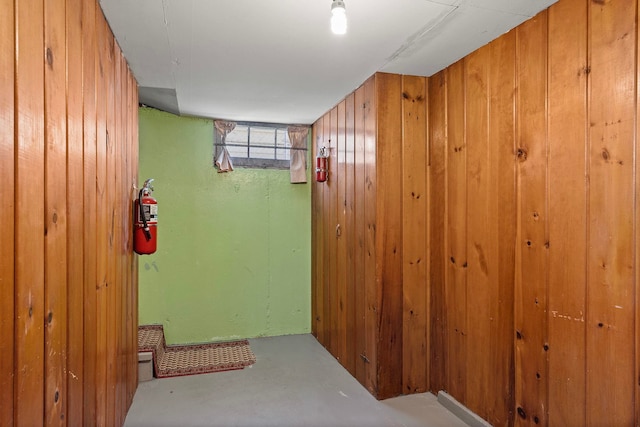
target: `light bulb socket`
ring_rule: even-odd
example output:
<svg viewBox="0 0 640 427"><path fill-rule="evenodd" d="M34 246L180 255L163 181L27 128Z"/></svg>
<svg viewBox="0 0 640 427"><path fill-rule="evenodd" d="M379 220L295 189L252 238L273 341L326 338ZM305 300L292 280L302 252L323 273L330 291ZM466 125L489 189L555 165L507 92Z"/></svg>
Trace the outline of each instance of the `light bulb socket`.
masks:
<svg viewBox="0 0 640 427"><path fill-rule="evenodd" d="M342 9L342 12L346 11L345 5L344 1L340 0L334 0L332 1L332 5L331 7L332 13L337 9Z"/></svg>

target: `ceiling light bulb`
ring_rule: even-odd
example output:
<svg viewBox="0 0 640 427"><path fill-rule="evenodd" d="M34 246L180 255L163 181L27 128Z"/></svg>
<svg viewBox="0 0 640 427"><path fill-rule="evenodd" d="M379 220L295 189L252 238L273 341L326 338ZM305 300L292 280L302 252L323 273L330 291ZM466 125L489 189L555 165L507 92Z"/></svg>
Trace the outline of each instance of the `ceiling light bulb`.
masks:
<svg viewBox="0 0 640 427"><path fill-rule="evenodd" d="M331 29L334 34L345 34L347 29L347 20L345 6L344 2L341 0L333 0L331 10L332 15L331 20Z"/></svg>

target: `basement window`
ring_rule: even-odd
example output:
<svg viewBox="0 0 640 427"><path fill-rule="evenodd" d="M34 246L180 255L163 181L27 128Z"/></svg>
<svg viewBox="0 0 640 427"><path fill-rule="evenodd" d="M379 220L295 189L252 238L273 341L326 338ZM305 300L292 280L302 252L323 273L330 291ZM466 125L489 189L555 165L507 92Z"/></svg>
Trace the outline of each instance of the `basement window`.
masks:
<svg viewBox="0 0 640 427"><path fill-rule="evenodd" d="M298 148L292 148L287 129L289 125L281 124L260 123L250 122L237 122L235 128L226 135L226 146L234 166L261 168L289 169L291 150ZM307 152L307 147L299 149Z"/></svg>

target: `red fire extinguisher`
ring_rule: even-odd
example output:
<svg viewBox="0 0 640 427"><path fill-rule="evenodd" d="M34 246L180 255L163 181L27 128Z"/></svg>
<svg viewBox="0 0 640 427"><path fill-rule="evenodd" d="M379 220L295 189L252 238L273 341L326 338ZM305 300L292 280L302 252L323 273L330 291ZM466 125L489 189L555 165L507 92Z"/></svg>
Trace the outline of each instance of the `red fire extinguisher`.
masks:
<svg viewBox="0 0 640 427"><path fill-rule="evenodd" d="M327 148L323 146L320 149L318 155L316 159L316 182L324 182L327 180L328 164L328 158L329 156Z"/></svg>
<svg viewBox="0 0 640 427"><path fill-rule="evenodd" d="M140 191L138 197L134 203L134 251L139 254L154 254L157 248L157 228L158 208L157 201L151 195L153 188L151 185L154 179L147 179Z"/></svg>

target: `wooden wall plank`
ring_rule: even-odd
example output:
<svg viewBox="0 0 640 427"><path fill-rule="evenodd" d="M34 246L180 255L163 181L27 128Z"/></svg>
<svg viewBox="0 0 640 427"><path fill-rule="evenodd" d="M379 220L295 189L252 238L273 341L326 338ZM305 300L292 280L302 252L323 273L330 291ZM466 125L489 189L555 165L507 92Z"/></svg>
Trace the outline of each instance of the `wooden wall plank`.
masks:
<svg viewBox="0 0 640 427"><path fill-rule="evenodd" d="M587 171L586 167L587 79L587 3L581 0L567 0L559 3L549 10L548 118L549 140L549 239L550 245L548 319L549 341L549 422L558 425L586 425L585 414L586 369L585 360L586 268L587 241L586 236ZM571 20L572 25L566 26L567 20Z"/></svg>
<svg viewBox="0 0 640 427"><path fill-rule="evenodd" d="M138 263L137 257L131 256L133 244L133 226L132 217L123 222L126 224L127 248L127 261L126 265L128 286L125 298L127 302L126 318L127 330L128 377L127 396L127 408L131 406L138 382L137 334L138 324L138 290L137 283L138 273L137 269ZM127 212L133 212L133 202L136 197L134 187L138 180L138 130L137 85L125 62L124 66L127 70L125 86L127 95L126 100L126 118L127 126L126 143L127 169L127 179L124 183Z"/></svg>
<svg viewBox="0 0 640 427"><path fill-rule="evenodd" d="M430 324L430 336L429 340L431 349L429 360L430 364L429 389L435 393L439 391L448 389L448 336L445 277L448 259L445 250L446 211L447 146L447 91L446 84L447 70L440 72L429 78L428 90L429 96L429 143L428 192L429 244Z"/></svg>
<svg viewBox="0 0 640 427"><path fill-rule="evenodd" d="M403 297L402 342L403 351L402 376L402 393L410 394L427 391L428 345L428 326L429 312L428 307L427 258L427 182L426 178L427 164L427 81L425 77L402 76L402 211Z"/></svg>
<svg viewBox="0 0 640 427"><path fill-rule="evenodd" d="M424 184L422 197L425 197L423 213L425 217L424 223L426 239L424 257L421 262L424 263L425 275L425 284L426 288L425 295L425 308L427 315L425 321L426 322L424 334L426 346L426 356L423 361L425 372L425 376L424 391L429 391L431 371L431 357L432 353L431 332L432 328L431 303L431 298L432 294L431 290L430 271L430 250L429 246L430 236L430 231L429 187L430 183L429 172L430 161L429 126L429 78L425 76L425 100L424 113L425 126L423 135L425 147L424 169L423 180Z"/></svg>
<svg viewBox="0 0 640 427"><path fill-rule="evenodd" d="M468 327L465 334L467 353L465 370L468 374L465 380L466 406L483 418L487 418L487 414L489 394L484 391L486 386L491 383L493 374L490 370L492 350L488 345L491 334L491 307L492 287L496 286L496 268L498 263L495 244L496 227L493 209L495 191L492 187L493 160L490 155L489 140L489 95L491 81L489 79L490 49L484 47L465 57L465 142L466 160L467 180L466 219L467 234L466 243L467 258L463 267L467 269L467 290L466 299L473 303L468 307L466 315Z"/></svg>
<svg viewBox="0 0 640 427"><path fill-rule="evenodd" d="M324 286L324 271L323 228L324 224L323 217L323 191L324 187L323 183L317 182L315 171L313 175L312 192L312 198L313 202L312 211L312 270L312 275L313 279L312 284L312 297L314 301L312 307L312 330L319 342L324 344L324 329L323 325L324 307L324 298L323 294ZM314 169L316 160L323 141L323 118L320 118L313 126L312 148Z"/></svg>
<svg viewBox="0 0 640 427"><path fill-rule="evenodd" d="M116 189L115 232L116 274L115 287L117 320L115 337L117 350L116 357L116 368L118 373L116 377L116 423L120 424L124 423L127 385L127 363L125 349L125 340L127 335L126 326L126 314L124 307L123 293L127 290L127 281L125 273L127 263L125 245L126 245L125 222L129 218L118 214L127 211L124 195L128 194L128 188L125 188L124 181L127 180L126 159L124 152L124 142L125 126L124 115L125 109L123 92L126 95L126 87L124 83L126 76L126 70L123 66L124 58L116 41L114 48L114 57L116 65L116 96L115 100L116 122L116 133L118 137L116 147Z"/></svg>
<svg viewBox="0 0 640 427"><path fill-rule="evenodd" d="M346 241L346 299L345 303L346 311L346 359L344 366L354 377L356 373L356 363L359 358L356 344L357 340L356 323L356 310L355 306L356 296L355 278L356 252L355 228L357 222L363 222L356 219L355 204L355 181L354 177L355 167L355 94L351 93L345 100L345 212L346 218L343 231Z"/></svg>
<svg viewBox="0 0 640 427"><path fill-rule="evenodd" d="M45 92L45 282L45 347L44 351L45 373L45 409L44 420L46 425L66 425L67 390L66 366L67 352L67 212L66 175L67 171L66 158L67 154L66 127L66 11L65 0L50 0L44 4L45 54L44 74Z"/></svg>
<svg viewBox="0 0 640 427"><path fill-rule="evenodd" d="M122 239L124 243L121 250L122 274L124 287L121 291L122 327L121 340L123 360L123 393L122 424L125 420L127 409L131 404L135 386L131 379L134 374L133 365L134 358L137 354L137 349L132 342L135 328L132 321L131 290L133 278L131 274L131 260L135 257L130 256L132 249L132 216L121 218L122 228ZM130 121L130 94L128 68L125 56L120 51L121 61L121 90L122 96L120 104L122 133L121 150L122 178L120 191L122 203L121 208L123 212L132 212L131 195L134 181L132 176L130 148L131 144L130 137L132 131Z"/></svg>
<svg viewBox="0 0 640 427"><path fill-rule="evenodd" d="M133 293L137 293L135 284L137 277L134 268L138 260L135 256L128 257L125 266L128 284L126 292L123 296L126 302L126 351L129 356L127 360L127 407L131 406L137 386L138 371L137 354L137 331L138 321L134 314L138 310L131 310L137 303ZM131 108L133 83L131 74L127 71L125 82L126 98L125 102L126 110L125 118L127 129L125 137L125 154L127 158L126 180L123 184L125 192L125 199L128 212L133 212L134 184L138 182L133 160L134 146L137 146L137 139L134 140L133 135L135 127L133 121L133 110L137 111L137 108ZM128 221L124 221L127 240L127 253L131 253L133 242L132 217ZM124 66L128 69L126 60Z"/></svg>
<svg viewBox="0 0 640 427"><path fill-rule="evenodd" d="M375 285L377 294L376 310L379 314L378 347L378 389L376 397L382 399L400 394L402 389L402 344L403 279L402 272L403 245L402 240L402 114L402 88L400 75L381 73L376 73L376 81L377 135L375 160L376 170L376 198L375 247L377 256Z"/></svg>
<svg viewBox="0 0 640 427"><path fill-rule="evenodd" d="M123 149L125 125L123 121L123 112L127 110L124 105L124 97L127 91L123 85L124 76L126 72L123 68L123 58L119 46L115 42L114 47L115 75L115 120L114 125L117 138L115 142L115 198L114 221L114 251L116 260L114 288L116 311L116 321L114 326L116 351L115 356L115 382L116 402L115 407L116 423L120 425L124 422L126 394L126 364L124 348L124 342L126 335L123 305L123 294L127 288L127 282L123 271L127 253L122 249L128 238L124 233L125 228L122 217L118 213L123 211L126 207L123 201L123 196L127 194L127 190L123 188L123 182L126 178L126 158L123 154Z"/></svg>
<svg viewBox="0 0 640 427"><path fill-rule="evenodd" d="M319 268L321 268L321 263L318 258L318 228L321 223L317 214L317 210L319 206L318 200L315 169L316 165L317 149L316 141L318 137L318 120L311 125L311 145L310 149L311 155L312 174L311 189L311 199L312 203L311 214L311 333L317 338L318 304L317 293L320 288L317 276Z"/></svg>
<svg viewBox="0 0 640 427"><path fill-rule="evenodd" d="M327 206L328 212L327 232L328 238L327 242L331 261L328 266L328 281L329 305L330 309L329 314L329 329L330 327L329 346L330 352L337 358L341 357L339 344L341 332L339 328L340 306L338 276L338 260L337 256L338 248L337 230L338 222L338 190L340 183L340 179L338 159L339 146L338 145L338 116L337 105L329 111L329 168L327 180L325 184L328 192L329 202Z"/></svg>
<svg viewBox="0 0 640 427"><path fill-rule="evenodd" d="M634 208L635 212L635 225L634 229L635 233L634 239L635 247L635 297L634 302L636 311L635 320L635 369L633 378L640 378L640 316L637 312L640 305L640 199L640 172L638 163L640 150L640 92L639 88L640 76L640 48L640 28L636 27L636 73L635 78L636 100L635 106L636 110L635 161L635 204ZM640 425L640 381L635 383L634 393L635 395L635 426ZM640 21L640 4L636 4L636 8L637 16L636 20L637 26Z"/></svg>
<svg viewBox="0 0 640 427"><path fill-rule="evenodd" d="M139 158L138 149L139 134L138 121L138 108L137 108L139 96L137 83L130 71L129 74L129 84L131 91L128 101L132 104L128 110L131 112L131 133L130 137L132 174L132 182L138 182L138 162ZM134 374L131 375L130 379L132 383L132 392L130 398L130 403L133 399L137 385L138 375L137 342L139 317L137 308L139 303L138 292L138 263L137 257L131 256L133 284L132 289L132 305L133 321L131 330L132 334L132 346L135 350L132 362L133 370ZM129 212L132 212L133 202L131 199ZM133 233L132 225L130 223L130 237Z"/></svg>
<svg viewBox="0 0 640 427"><path fill-rule="evenodd" d="M488 341L490 346L489 370L492 374L484 392L488 394L486 413L486 419L495 426L511 424L513 414L514 364L514 292L516 220L515 119L514 115L515 105L515 32L512 31L491 43L488 48L490 52L489 89L489 161L491 172L488 198L490 198L489 215L492 221L494 251L492 255L492 262L494 266L490 280L494 282L490 288L490 336Z"/></svg>
<svg viewBox="0 0 640 427"><path fill-rule="evenodd" d="M131 218L121 217L123 247L120 251L121 265L121 273L124 286L120 292L122 325L121 344L123 360L122 364L123 376L122 405L123 403L122 422L126 417L126 412L131 403L132 387L131 377L133 359L135 347L131 345L133 330L130 315L130 290L132 285L130 253L132 246ZM120 104L122 113L121 118L122 134L121 157L123 164L120 190L121 198L121 210L127 212L132 212L133 207L130 203L130 197L133 181L131 177L131 169L129 152L130 148L129 136L131 131L128 118L130 116L128 108L128 71L126 59L121 51L121 65L122 71L121 82L122 98Z"/></svg>
<svg viewBox="0 0 640 427"><path fill-rule="evenodd" d="M122 247L127 238L123 235L123 219L118 213L123 210L122 193L122 187L124 160L122 153L123 131L122 114L122 57L120 49L114 38L113 54L114 60L114 118L113 122L115 138L113 143L114 157L114 173L115 177L114 188L113 229L113 251L115 259L114 294L115 313L114 330L114 359L115 418L115 424L121 424L124 402L124 381L126 377L124 373L122 337L123 333L122 326L123 322L122 291L127 286L122 273L123 259Z"/></svg>
<svg viewBox="0 0 640 427"><path fill-rule="evenodd" d="M67 227L67 255L68 315L67 326L68 330L67 373L67 425L83 425L83 416L83 302L84 298L83 279L84 247L83 232L84 211L83 172L83 95L82 55L82 20L83 6L81 0L66 0L67 88Z"/></svg>
<svg viewBox="0 0 640 427"><path fill-rule="evenodd" d="M114 337L116 352L114 356L115 370L115 424L121 424L125 421L123 417L126 388L126 369L123 342L126 332L123 328L124 316L122 294L126 287L126 279L123 274L123 267L125 260L125 255L123 248L126 243L126 237L123 233L124 229L123 218L119 213L125 208L123 201L123 183L125 168L125 158L123 154L124 126L122 118L123 104L123 70L122 66L123 58L119 47L114 38L114 57L115 69L114 92L115 96L114 103L114 122L116 138L114 147L115 153L115 179L114 196L115 200L114 217L114 243L115 265L114 296L116 311L114 330Z"/></svg>
<svg viewBox="0 0 640 427"><path fill-rule="evenodd" d="M15 147L14 122L15 118L14 103L14 81L15 77L14 68L15 49L14 4L13 0L0 0L0 8L3 12L0 16L0 94L0 152L0 207L0 262L0 337L0 355L0 403L0 427L14 426L13 404L14 398L14 309L14 207L15 186L14 175Z"/></svg>
<svg viewBox="0 0 640 427"><path fill-rule="evenodd" d="M364 84L364 96L363 100L364 118L364 159L364 221L365 225L364 236L364 302L365 306L364 321L364 340L365 348L362 356L365 363L365 386L373 395L378 395L377 350L377 343L379 319L379 311L377 305L377 294L378 282L376 278L376 258L377 254L376 239L377 220L376 203L377 191L376 146L377 115L376 102L376 83L374 74Z"/></svg>
<svg viewBox="0 0 640 427"><path fill-rule="evenodd" d="M39 425L43 423L44 407L44 251L44 204L43 191L45 187L44 166L44 74L43 60L44 31L33 31L34 28L44 29L43 0L26 0L15 3L16 47L15 58L16 134L15 191L15 358L14 366L19 367L15 372L14 405L14 424L19 425Z"/></svg>
<svg viewBox="0 0 640 427"><path fill-rule="evenodd" d="M365 158L365 90L364 84L355 90L354 97L354 189L355 193L354 208L356 218L354 232L355 246L354 251L354 280L355 298L354 302L355 324L355 347L356 357L355 377L362 384L366 384L367 361L366 354L366 330L365 319L367 311L365 280L365 243L366 239L365 198L365 181L366 177Z"/></svg>
<svg viewBox="0 0 640 427"><path fill-rule="evenodd" d="M323 183L323 203L322 207L323 223L323 259L324 263L323 286L323 309L324 337L324 342L320 341L331 353L332 331L332 310L333 310L331 298L332 291L331 272L331 268L335 268L335 254L332 250L332 243L335 239L332 229L331 216L331 209L335 207L335 203L331 202L331 193L328 181L332 179L331 173L335 165L330 157L327 161L328 166L327 177L327 181ZM324 115L323 122L323 137L322 146L331 152L331 128L330 111Z"/></svg>
<svg viewBox="0 0 640 427"><path fill-rule="evenodd" d="M126 407L130 407L138 383L133 377L137 378L137 320L134 322L134 294L135 281L133 273L133 264L137 265L137 258L133 256L127 256L132 252L133 243L132 216L127 220L123 220L126 239L126 259L124 269L124 273L126 277L127 286L123 294L123 300L125 304L125 353L127 357L127 372ZM126 129L123 154L126 159L125 176L123 187L124 208L128 212L133 212L133 202L134 185L137 181L137 176L134 176L133 161L133 145L137 146L137 141L133 140L132 135L134 131L132 114L132 110L138 110L132 106L132 80L125 60L122 64L126 71L123 75L123 90L126 95L123 103L124 113L124 121Z"/></svg>
<svg viewBox="0 0 640 427"><path fill-rule="evenodd" d="M519 424L547 424L548 395L547 391L548 375L547 353L549 349L546 323L548 279L547 275L549 242L547 232L548 216L547 207L548 185L546 174L548 149L546 131L547 13L543 12L517 28L517 84L519 89L517 99L518 214L517 265L515 299L516 353L515 391L516 419Z"/></svg>
<svg viewBox="0 0 640 427"><path fill-rule="evenodd" d="M346 167L345 152L346 102L344 98L336 107L336 123L335 128L336 132L336 161L335 165L337 182L335 183L336 199L336 223L335 227L336 257L336 305L335 309L336 319L336 329L335 355L343 366L347 366L347 356L346 352L347 340L347 290L346 263L347 259L346 234Z"/></svg>
<svg viewBox="0 0 640 427"><path fill-rule="evenodd" d="M634 384L629 375L634 371L634 317L637 310L633 305L634 288L633 203L634 193L633 178L636 75L635 70L637 58L629 52L636 52L636 38L631 35L636 33L637 3L603 2L590 2L589 25L590 70L589 105L589 167L588 240L589 248L587 278L588 288L586 317L587 339L586 343L587 425L631 425L634 421Z"/></svg>
<svg viewBox="0 0 640 427"><path fill-rule="evenodd" d="M96 397L97 321L96 298L98 281L97 276L97 229L96 154L96 109L97 101L96 97L97 81L96 56L97 47L96 36L96 3L91 0L84 0L82 13L83 107L83 156L84 168L83 172L84 210L85 211L83 228L84 244L84 278L83 331L84 335L83 356L83 413L84 425L96 425Z"/></svg>
<svg viewBox="0 0 640 427"><path fill-rule="evenodd" d="M106 51L104 55L106 108L105 115L106 173L105 180L106 226L107 237L106 246L106 253L107 257L105 290L106 302L106 344L105 351L106 357L104 362L106 366L106 425L115 425L116 407L116 385L117 379L116 348L116 325L118 321L116 299L116 254L114 241L116 233L115 225L116 207L116 158L117 132L115 126L115 107L116 67L114 53L115 40L111 36L108 24L105 19L105 27Z"/></svg>
<svg viewBox="0 0 640 427"><path fill-rule="evenodd" d="M464 74L465 68L464 59L447 68L447 145L446 160L447 164L446 189L446 206L445 255L448 259L445 280L448 339L448 392L459 401L466 402L466 361L467 347L466 343L467 327L467 290L467 255L466 251L467 231L466 219L467 215L467 180L466 157L467 149L465 137L465 83Z"/></svg>
<svg viewBox="0 0 640 427"><path fill-rule="evenodd" d="M108 265L109 261L108 248L109 238L108 234L109 218L107 194L107 83L109 71L108 67L107 26L100 9L96 7L96 42L98 54L96 58L96 174L95 189L97 197L96 208L97 217L96 224L97 229L96 304L96 318L97 322L96 341L96 421L97 425L107 425L107 417L108 371L107 367L108 347L107 339L108 317Z"/></svg>

